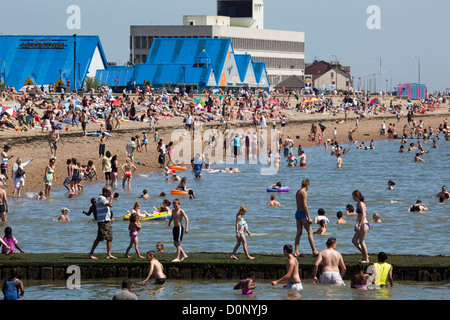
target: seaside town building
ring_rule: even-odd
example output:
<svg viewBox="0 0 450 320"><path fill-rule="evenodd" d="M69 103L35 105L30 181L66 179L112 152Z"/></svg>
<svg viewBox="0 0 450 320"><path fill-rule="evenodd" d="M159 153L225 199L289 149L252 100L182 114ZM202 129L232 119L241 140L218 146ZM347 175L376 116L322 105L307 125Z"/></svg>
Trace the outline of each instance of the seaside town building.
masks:
<svg viewBox="0 0 450 320"><path fill-rule="evenodd" d="M312 80L312 87L321 90L325 91L336 90L347 90L352 89L353 85L349 66L343 66L337 61L328 62L321 60L316 60L310 64L306 66L305 70L305 74L311 76Z"/></svg>
<svg viewBox="0 0 450 320"><path fill-rule="evenodd" d="M153 42L157 39L181 38L186 39L230 39L235 53L239 54L250 55L253 62L261 62L265 65L270 83L273 86L293 76L303 78L305 69L305 36L304 32L264 29L264 5L263 0L217 0L217 15L189 15L183 17L183 25L130 25L130 60L133 64L147 62Z"/></svg>

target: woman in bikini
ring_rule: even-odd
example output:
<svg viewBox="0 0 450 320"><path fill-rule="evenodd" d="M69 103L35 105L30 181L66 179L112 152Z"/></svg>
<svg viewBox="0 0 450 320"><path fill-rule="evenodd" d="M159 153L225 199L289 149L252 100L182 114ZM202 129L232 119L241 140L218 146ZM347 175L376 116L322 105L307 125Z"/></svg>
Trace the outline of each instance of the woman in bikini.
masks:
<svg viewBox="0 0 450 320"><path fill-rule="evenodd" d="M231 259L238 259L235 255L241 243L242 243L244 252L248 260L249 259L255 259L255 258L249 255L247 248L247 241L246 243L245 233L246 233L250 236L252 235L251 234L248 229L248 226L246 222L243 217L247 211L247 209L245 206L241 206L236 216L236 236L237 242L235 247L231 256Z"/></svg>
<svg viewBox="0 0 450 320"><path fill-rule="evenodd" d="M369 258L367 249L365 243L366 236L370 226L366 217L366 206L364 202L364 198L359 190L355 190L352 194L353 200L356 201L356 209L357 217L354 230L355 230L355 234L352 240L352 242L355 246L362 254L362 259L358 262L365 263L369 263Z"/></svg>
<svg viewBox="0 0 450 320"><path fill-rule="evenodd" d="M127 159L125 164L123 164L121 168L124 174L122 185L123 188L125 188L125 184L127 181L127 188L130 189L130 186L132 178L132 173L136 170L137 170L136 166L133 165L135 164L132 164L130 159Z"/></svg>

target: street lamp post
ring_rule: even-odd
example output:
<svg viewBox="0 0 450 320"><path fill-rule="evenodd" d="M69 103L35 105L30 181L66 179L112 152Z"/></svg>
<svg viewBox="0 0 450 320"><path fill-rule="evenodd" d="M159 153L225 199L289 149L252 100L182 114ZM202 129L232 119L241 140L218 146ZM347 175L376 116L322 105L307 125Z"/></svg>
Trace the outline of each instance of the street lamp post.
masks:
<svg viewBox="0 0 450 320"><path fill-rule="evenodd" d="M418 83L419 81L418 85L419 84L421 83L420 74L420 57L418 56L411 56L411 58L417 58L418 62Z"/></svg>
<svg viewBox="0 0 450 320"><path fill-rule="evenodd" d="M78 69L78 73L79 77L78 81L80 82L81 78L80 74L81 76L80 67L80 62L77 63ZM81 90L81 83L79 83L79 87Z"/></svg>
<svg viewBox="0 0 450 320"><path fill-rule="evenodd" d="M380 57L376 57L371 59L379 59L379 69L380 67L379 74L379 87L381 91L382 89L381 79L382 69L382 58ZM376 89L375 90L376 92Z"/></svg>
<svg viewBox="0 0 450 320"><path fill-rule="evenodd" d="M77 74L76 69L76 64L77 66L76 57L76 40L77 34L75 34L73 35L74 39L74 88L76 93L77 89L76 80L77 77L76 72Z"/></svg>

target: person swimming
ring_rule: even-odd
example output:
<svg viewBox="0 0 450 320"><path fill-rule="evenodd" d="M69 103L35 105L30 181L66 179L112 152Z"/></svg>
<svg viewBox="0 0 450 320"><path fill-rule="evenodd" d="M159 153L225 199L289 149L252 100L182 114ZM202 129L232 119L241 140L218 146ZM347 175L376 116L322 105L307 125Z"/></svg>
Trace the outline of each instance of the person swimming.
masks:
<svg viewBox="0 0 450 320"><path fill-rule="evenodd" d="M422 202L422 200L418 199L415 204L411 205L408 210L410 212L416 212L428 210L428 209Z"/></svg>
<svg viewBox="0 0 450 320"><path fill-rule="evenodd" d="M280 189L282 187L282 183L280 182L278 182L274 184L269 187L271 189Z"/></svg>

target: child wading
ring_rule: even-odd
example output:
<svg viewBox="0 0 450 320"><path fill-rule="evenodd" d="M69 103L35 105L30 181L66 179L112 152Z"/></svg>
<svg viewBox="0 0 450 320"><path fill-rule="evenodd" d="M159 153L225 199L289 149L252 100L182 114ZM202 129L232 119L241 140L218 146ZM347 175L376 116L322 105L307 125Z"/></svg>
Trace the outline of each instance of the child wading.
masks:
<svg viewBox="0 0 450 320"><path fill-rule="evenodd" d="M129 225L128 230L129 228L130 243L124 255L127 259L131 257L127 254L133 246L134 244L136 252L139 258L146 258L140 254L138 247L138 235L141 229L141 224L139 220L139 216L137 212L133 212L130 216L129 221Z"/></svg>
<svg viewBox="0 0 450 320"><path fill-rule="evenodd" d="M231 256L232 259L238 259L235 255L241 243L242 243L244 252L246 256L247 259L256 259L248 254L246 238L245 237L245 231L250 237L251 235L250 231L249 233L247 222L244 220L243 216L247 213L247 209L245 206L241 206L236 216L236 236L237 242L235 247Z"/></svg>

